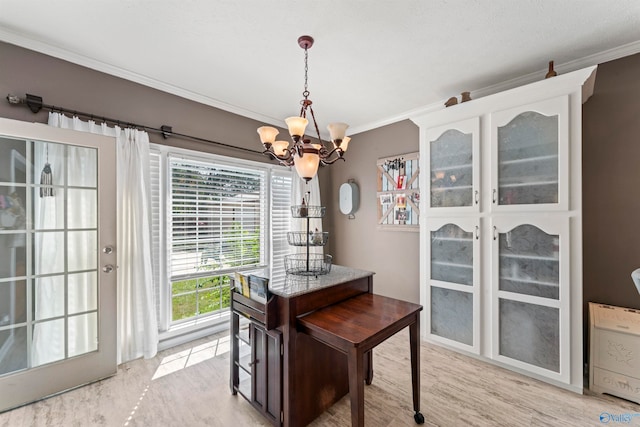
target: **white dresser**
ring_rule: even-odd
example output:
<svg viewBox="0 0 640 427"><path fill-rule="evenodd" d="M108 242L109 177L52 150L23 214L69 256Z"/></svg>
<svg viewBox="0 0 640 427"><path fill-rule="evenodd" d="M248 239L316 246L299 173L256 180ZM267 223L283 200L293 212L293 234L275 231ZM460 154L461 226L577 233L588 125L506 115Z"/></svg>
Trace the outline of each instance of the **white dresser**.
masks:
<svg viewBox="0 0 640 427"><path fill-rule="evenodd" d="M606 393L640 403L640 310L630 309L589 302L590 322L590 390L599 393Z"/></svg>

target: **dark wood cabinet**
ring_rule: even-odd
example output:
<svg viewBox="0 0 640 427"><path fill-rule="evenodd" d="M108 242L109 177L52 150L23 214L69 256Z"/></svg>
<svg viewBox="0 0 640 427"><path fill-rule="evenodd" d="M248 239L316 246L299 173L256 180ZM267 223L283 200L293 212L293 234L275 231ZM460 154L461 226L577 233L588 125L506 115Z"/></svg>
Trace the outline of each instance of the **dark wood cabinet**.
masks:
<svg viewBox="0 0 640 427"><path fill-rule="evenodd" d="M247 298L236 292L232 292L231 313L232 317L231 328L232 341L231 370L231 389L233 394L239 393L275 425L281 425L283 420L282 405L282 333L276 329L267 329L268 323L268 308L270 304L261 304Z"/></svg>

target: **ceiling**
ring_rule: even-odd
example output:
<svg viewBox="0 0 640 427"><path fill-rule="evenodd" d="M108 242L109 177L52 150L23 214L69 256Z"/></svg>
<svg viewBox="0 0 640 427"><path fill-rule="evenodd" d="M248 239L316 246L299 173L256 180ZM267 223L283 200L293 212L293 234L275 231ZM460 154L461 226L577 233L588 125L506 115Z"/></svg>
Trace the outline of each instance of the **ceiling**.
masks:
<svg viewBox="0 0 640 427"><path fill-rule="evenodd" d="M334 120L350 123L349 135L404 119L417 112L441 107L445 99L467 90L475 97L544 78L549 60L554 60L559 74L640 51L640 0L403 0L305 0L155 0L0 0L0 40L5 41L271 124L284 126L282 119L299 113L304 81L304 51L296 44L299 36L307 33L316 39L309 53L309 91L320 127Z"/></svg>

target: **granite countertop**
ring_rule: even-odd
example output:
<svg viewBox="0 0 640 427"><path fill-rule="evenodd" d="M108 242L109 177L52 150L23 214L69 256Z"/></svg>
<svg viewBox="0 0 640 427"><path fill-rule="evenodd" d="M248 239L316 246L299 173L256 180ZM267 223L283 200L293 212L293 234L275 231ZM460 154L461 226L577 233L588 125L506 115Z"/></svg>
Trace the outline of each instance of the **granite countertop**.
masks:
<svg viewBox="0 0 640 427"><path fill-rule="evenodd" d="M287 298L297 296L350 281L373 275L373 272L337 265L332 265L330 273L324 275L312 276L287 275L284 279L269 283L269 288L270 292L276 295Z"/></svg>

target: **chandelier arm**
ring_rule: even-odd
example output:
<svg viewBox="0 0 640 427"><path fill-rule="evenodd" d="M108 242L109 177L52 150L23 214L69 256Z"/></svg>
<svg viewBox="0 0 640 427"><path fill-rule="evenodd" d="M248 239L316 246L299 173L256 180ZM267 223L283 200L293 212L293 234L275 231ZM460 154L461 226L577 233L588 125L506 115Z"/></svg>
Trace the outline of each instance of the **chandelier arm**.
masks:
<svg viewBox="0 0 640 427"><path fill-rule="evenodd" d="M321 164L325 165L329 165L333 164L337 161L339 160L346 161L346 160L344 157L340 156L341 157L337 157L331 160L323 159L320 160Z"/></svg>
<svg viewBox="0 0 640 427"><path fill-rule="evenodd" d="M329 165L334 163L338 160L342 159L343 161L347 160L343 157L344 151L339 148L335 148L329 152L325 149L322 149L320 153L320 160L323 165ZM338 156L332 159L330 158L335 154Z"/></svg>
<svg viewBox="0 0 640 427"><path fill-rule="evenodd" d="M313 109L310 104L309 107L309 108L313 122L316 132L319 143L324 146L324 141L321 139L319 130L315 116Z"/></svg>
<svg viewBox="0 0 640 427"><path fill-rule="evenodd" d="M274 159L279 161L282 164L287 166L291 166L293 163L293 157L291 152L289 148L286 152L287 154L283 156L280 156L275 153L274 153L272 149L266 149L268 150L264 150L262 154L267 155L268 155Z"/></svg>

